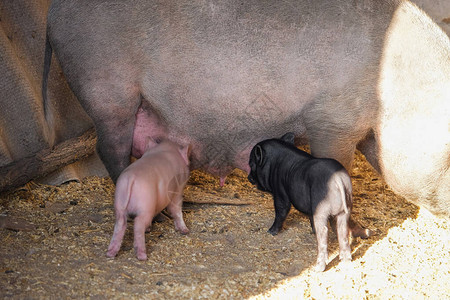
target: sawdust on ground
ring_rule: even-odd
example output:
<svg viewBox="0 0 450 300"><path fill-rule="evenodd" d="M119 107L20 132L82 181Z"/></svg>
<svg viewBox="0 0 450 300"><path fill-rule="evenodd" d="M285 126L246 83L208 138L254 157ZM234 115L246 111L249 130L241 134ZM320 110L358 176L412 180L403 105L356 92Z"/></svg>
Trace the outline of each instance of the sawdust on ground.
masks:
<svg viewBox="0 0 450 300"><path fill-rule="evenodd" d="M132 246L132 235L130 222L121 250L115 259L108 259L105 255L114 225L113 197L114 187L110 179L94 177L56 187L31 183L18 190L0 196L0 294L2 298L27 299L47 298L56 299L79 298L118 299L128 298L135 299L233 299L252 298L256 299L295 298L333 299L338 298L367 299L442 299L450 295L450 222L436 217L395 195L369 166L359 153L352 171L354 205L353 216L364 226L376 231L377 235L367 240L356 239L352 241L353 261L347 264L340 264L337 257L338 245L336 236L330 229L329 244L329 263L324 273L315 273L312 269L317 253L315 236L311 232L308 218L292 209L281 233L274 237L267 232L275 217L271 196L258 191L247 181L244 173L236 171L228 177L224 187L219 186L218 179L198 171L193 172L184 193L184 218L191 231L186 237L174 231L172 219L166 219L153 225L151 232L146 234L148 261L137 261Z"/></svg>

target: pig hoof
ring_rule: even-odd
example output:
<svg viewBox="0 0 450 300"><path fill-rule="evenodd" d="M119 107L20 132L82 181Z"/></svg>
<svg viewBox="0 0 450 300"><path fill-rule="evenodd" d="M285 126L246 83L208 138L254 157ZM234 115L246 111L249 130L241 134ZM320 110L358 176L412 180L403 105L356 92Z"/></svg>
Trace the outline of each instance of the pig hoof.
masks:
<svg viewBox="0 0 450 300"><path fill-rule="evenodd" d="M272 227L268 230L268 234L269 233L274 236L278 234L279 230Z"/></svg>
<svg viewBox="0 0 450 300"><path fill-rule="evenodd" d="M138 253L137 256L138 260L144 261L147 260L147 256L146 253Z"/></svg>
<svg viewBox="0 0 450 300"><path fill-rule="evenodd" d="M178 230L181 234L186 235L191 231L187 228L182 228L184 229L180 229Z"/></svg>
<svg viewBox="0 0 450 300"><path fill-rule="evenodd" d="M350 253L346 254L341 254L339 255L339 259L343 262L351 262L352 258Z"/></svg>
<svg viewBox="0 0 450 300"><path fill-rule="evenodd" d="M112 248L108 248L108 250L106 254L106 256L110 258L114 258L117 254L119 250L120 249L115 249L115 247L110 247Z"/></svg>
<svg viewBox="0 0 450 300"><path fill-rule="evenodd" d="M106 254L107 257L110 258L114 258L115 257L117 253L116 253L112 251L108 251Z"/></svg>
<svg viewBox="0 0 450 300"><path fill-rule="evenodd" d="M325 262L317 262L314 268L315 271L318 272L323 272L325 270L326 264Z"/></svg>
<svg viewBox="0 0 450 300"><path fill-rule="evenodd" d="M369 230L371 229L366 229L360 228L358 229L354 229L351 231L352 237L357 238L355 237L359 237L363 239L367 239L372 236L375 235L374 231Z"/></svg>

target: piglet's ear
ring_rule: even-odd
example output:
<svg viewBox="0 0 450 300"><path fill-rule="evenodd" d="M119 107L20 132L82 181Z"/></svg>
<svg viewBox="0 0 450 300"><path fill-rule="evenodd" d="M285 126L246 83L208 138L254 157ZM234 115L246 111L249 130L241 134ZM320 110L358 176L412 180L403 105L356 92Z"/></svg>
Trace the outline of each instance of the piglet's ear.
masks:
<svg viewBox="0 0 450 300"><path fill-rule="evenodd" d="M181 146L179 147L179 151L182 157L186 164L187 165L189 166L190 162L189 158L191 153L191 146L189 145L185 145L187 146Z"/></svg>
<svg viewBox="0 0 450 300"><path fill-rule="evenodd" d="M260 145L256 145L255 150L255 154L256 160L259 166L260 165L261 165L264 159L264 152L261 146Z"/></svg>
<svg viewBox="0 0 450 300"><path fill-rule="evenodd" d="M289 132L285 134L281 137L281 141L282 139L283 141L288 143L294 145L294 140L295 136L294 133L290 132Z"/></svg>

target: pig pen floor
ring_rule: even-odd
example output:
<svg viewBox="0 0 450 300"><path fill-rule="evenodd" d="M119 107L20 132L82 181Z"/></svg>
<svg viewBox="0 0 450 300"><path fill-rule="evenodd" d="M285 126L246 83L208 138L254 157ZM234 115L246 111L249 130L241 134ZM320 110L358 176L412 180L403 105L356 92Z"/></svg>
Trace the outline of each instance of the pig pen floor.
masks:
<svg viewBox="0 0 450 300"><path fill-rule="evenodd" d="M114 187L110 179L88 178L82 182L72 182L59 187L46 186L33 183L0 197L0 298L31 299L66 299L71 298L118 299L200 299L285 298L420 299L442 299L450 295L450 222L438 218L395 195L371 169L361 155L357 155L352 174L354 203L353 216L364 226L376 231L377 235L367 240L353 239L352 244L353 262L340 265L337 256L338 247L336 236L330 229L329 244L329 263L325 272L316 274L312 269L317 254L315 237L311 232L308 218L292 209L281 233L274 237L267 233L274 216L272 199L249 184L242 172L236 171L228 177L225 186L220 187L217 179L201 172L193 172L184 194L184 218L191 231L186 237L174 231L173 222L168 218L153 225L152 231L146 235L148 260L143 262L137 260L134 254L130 221L121 251L115 259L107 259L105 254L112 233L114 222L113 201Z"/></svg>

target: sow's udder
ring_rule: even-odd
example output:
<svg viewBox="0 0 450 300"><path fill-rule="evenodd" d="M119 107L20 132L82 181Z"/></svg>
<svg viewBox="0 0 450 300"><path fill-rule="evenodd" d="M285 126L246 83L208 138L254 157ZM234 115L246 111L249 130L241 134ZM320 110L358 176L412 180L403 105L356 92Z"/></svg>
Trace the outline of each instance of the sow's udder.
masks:
<svg viewBox="0 0 450 300"><path fill-rule="evenodd" d="M136 115L136 119L133 134L133 140L131 153L134 157L139 158L144 154L149 137L155 140L167 138L180 145L190 145L190 160L192 169L202 169L214 175L223 177L227 175L235 168L249 172L248 161L249 154L252 147L257 141L253 141L254 137L250 138L239 135L234 136L232 132L228 131L217 133L212 129L201 137L182 134L171 128L162 122L159 117L150 110L140 106Z"/></svg>
<svg viewBox="0 0 450 300"><path fill-rule="evenodd" d="M136 119L134 128L133 133L133 140L131 153L133 157L140 158L144 154L149 138L156 140L167 137L167 132L166 127L162 123L157 116L144 108L140 107L136 115Z"/></svg>

